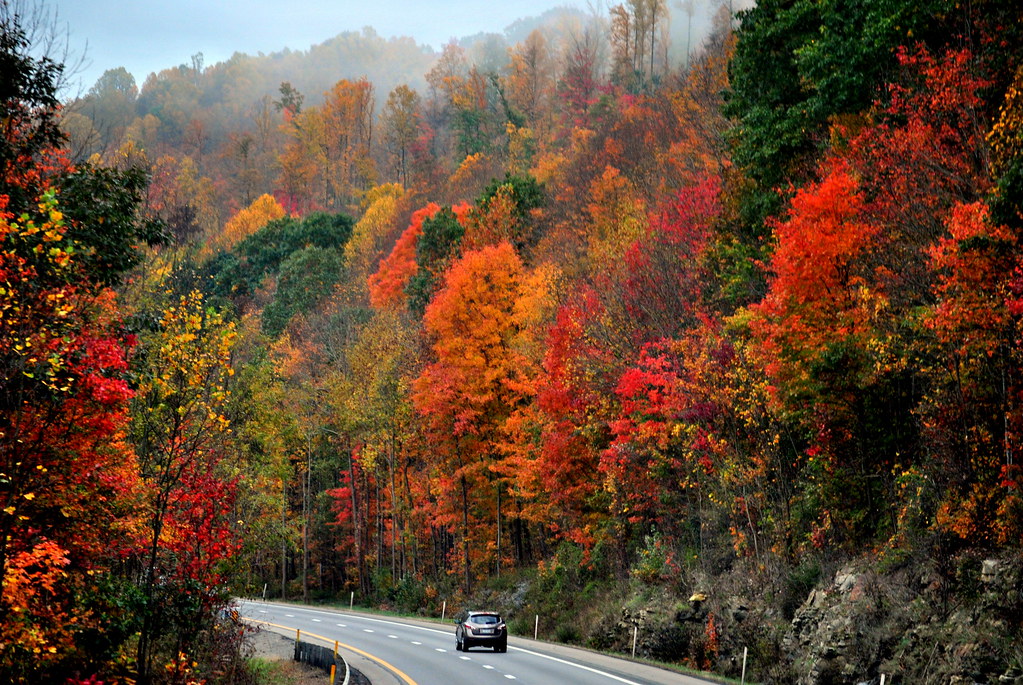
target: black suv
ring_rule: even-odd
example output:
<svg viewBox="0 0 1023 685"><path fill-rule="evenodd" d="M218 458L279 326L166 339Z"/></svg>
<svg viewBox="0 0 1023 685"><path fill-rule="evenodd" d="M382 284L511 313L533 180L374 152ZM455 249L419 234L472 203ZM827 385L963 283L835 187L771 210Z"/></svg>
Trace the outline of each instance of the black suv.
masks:
<svg viewBox="0 0 1023 685"><path fill-rule="evenodd" d="M495 652L507 652L507 628L505 622L499 614L493 612L475 611L470 611L464 613L457 622L456 629L456 651L466 651L473 646L492 646Z"/></svg>

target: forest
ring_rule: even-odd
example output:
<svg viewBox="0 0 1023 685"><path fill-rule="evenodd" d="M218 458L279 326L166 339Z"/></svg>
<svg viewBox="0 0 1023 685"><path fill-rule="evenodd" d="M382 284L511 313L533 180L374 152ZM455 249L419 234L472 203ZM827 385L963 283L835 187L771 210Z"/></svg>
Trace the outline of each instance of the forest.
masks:
<svg viewBox="0 0 1023 685"><path fill-rule="evenodd" d="M637 615L658 629L639 646L642 656L736 678L744 647L754 682L855 683L900 670L905 682L1019 682L1023 677L1023 389L1023 6L1013 0L762 0L755 5L629 0L600 12L564 9L434 49L362 29L309 48L205 64L201 54L137 83L125 68L109 70L83 95L63 98L64 63L35 50L36 26L3 4L0 60L0 680L15 683L252 683L224 610L237 595L356 605L428 616L480 602L506 612L512 632L532 635L534 613L551 617L557 640L624 653ZM810 659L799 637L829 622L819 602L835 577L851 577L849 654Z"/></svg>

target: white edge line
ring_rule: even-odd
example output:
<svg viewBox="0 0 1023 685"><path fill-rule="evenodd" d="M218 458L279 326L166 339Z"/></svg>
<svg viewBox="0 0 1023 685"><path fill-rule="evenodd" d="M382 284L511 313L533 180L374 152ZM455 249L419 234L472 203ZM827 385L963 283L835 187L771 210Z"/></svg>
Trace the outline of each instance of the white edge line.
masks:
<svg viewBox="0 0 1023 685"><path fill-rule="evenodd" d="M642 685L642 684L595 668L524 648L515 646L509 644L507 648L576 668L595 674L603 676L628 685ZM400 622L373 618L341 612L331 612L320 610L289 606L292 610L296 610L315 613L325 613L333 615L342 614L364 620L393 625L446 635L450 636L451 632ZM256 605L260 602L248 602Z"/></svg>
<svg viewBox="0 0 1023 685"><path fill-rule="evenodd" d="M534 656L550 660L562 664L578 668L595 674L600 675L628 685L643 685L637 682L626 679L605 671L556 657L520 647L509 645L509 649L513 649Z"/></svg>

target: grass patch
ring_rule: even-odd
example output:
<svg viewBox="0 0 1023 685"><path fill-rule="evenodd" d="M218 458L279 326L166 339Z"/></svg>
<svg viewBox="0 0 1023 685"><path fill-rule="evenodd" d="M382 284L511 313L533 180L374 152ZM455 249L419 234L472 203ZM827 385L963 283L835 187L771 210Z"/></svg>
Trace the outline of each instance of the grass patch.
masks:
<svg viewBox="0 0 1023 685"><path fill-rule="evenodd" d="M247 666L254 682L260 685L291 685L293 680L284 667L284 662L272 661L256 657L248 660Z"/></svg>

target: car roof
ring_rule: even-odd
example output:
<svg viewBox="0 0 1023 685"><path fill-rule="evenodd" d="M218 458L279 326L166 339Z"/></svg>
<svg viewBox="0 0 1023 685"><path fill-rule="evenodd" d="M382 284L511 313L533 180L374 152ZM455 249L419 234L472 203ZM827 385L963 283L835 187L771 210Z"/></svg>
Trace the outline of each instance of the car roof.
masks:
<svg viewBox="0 0 1023 685"><path fill-rule="evenodd" d="M501 615L495 611L468 611L467 614L469 616L490 615L499 617Z"/></svg>

